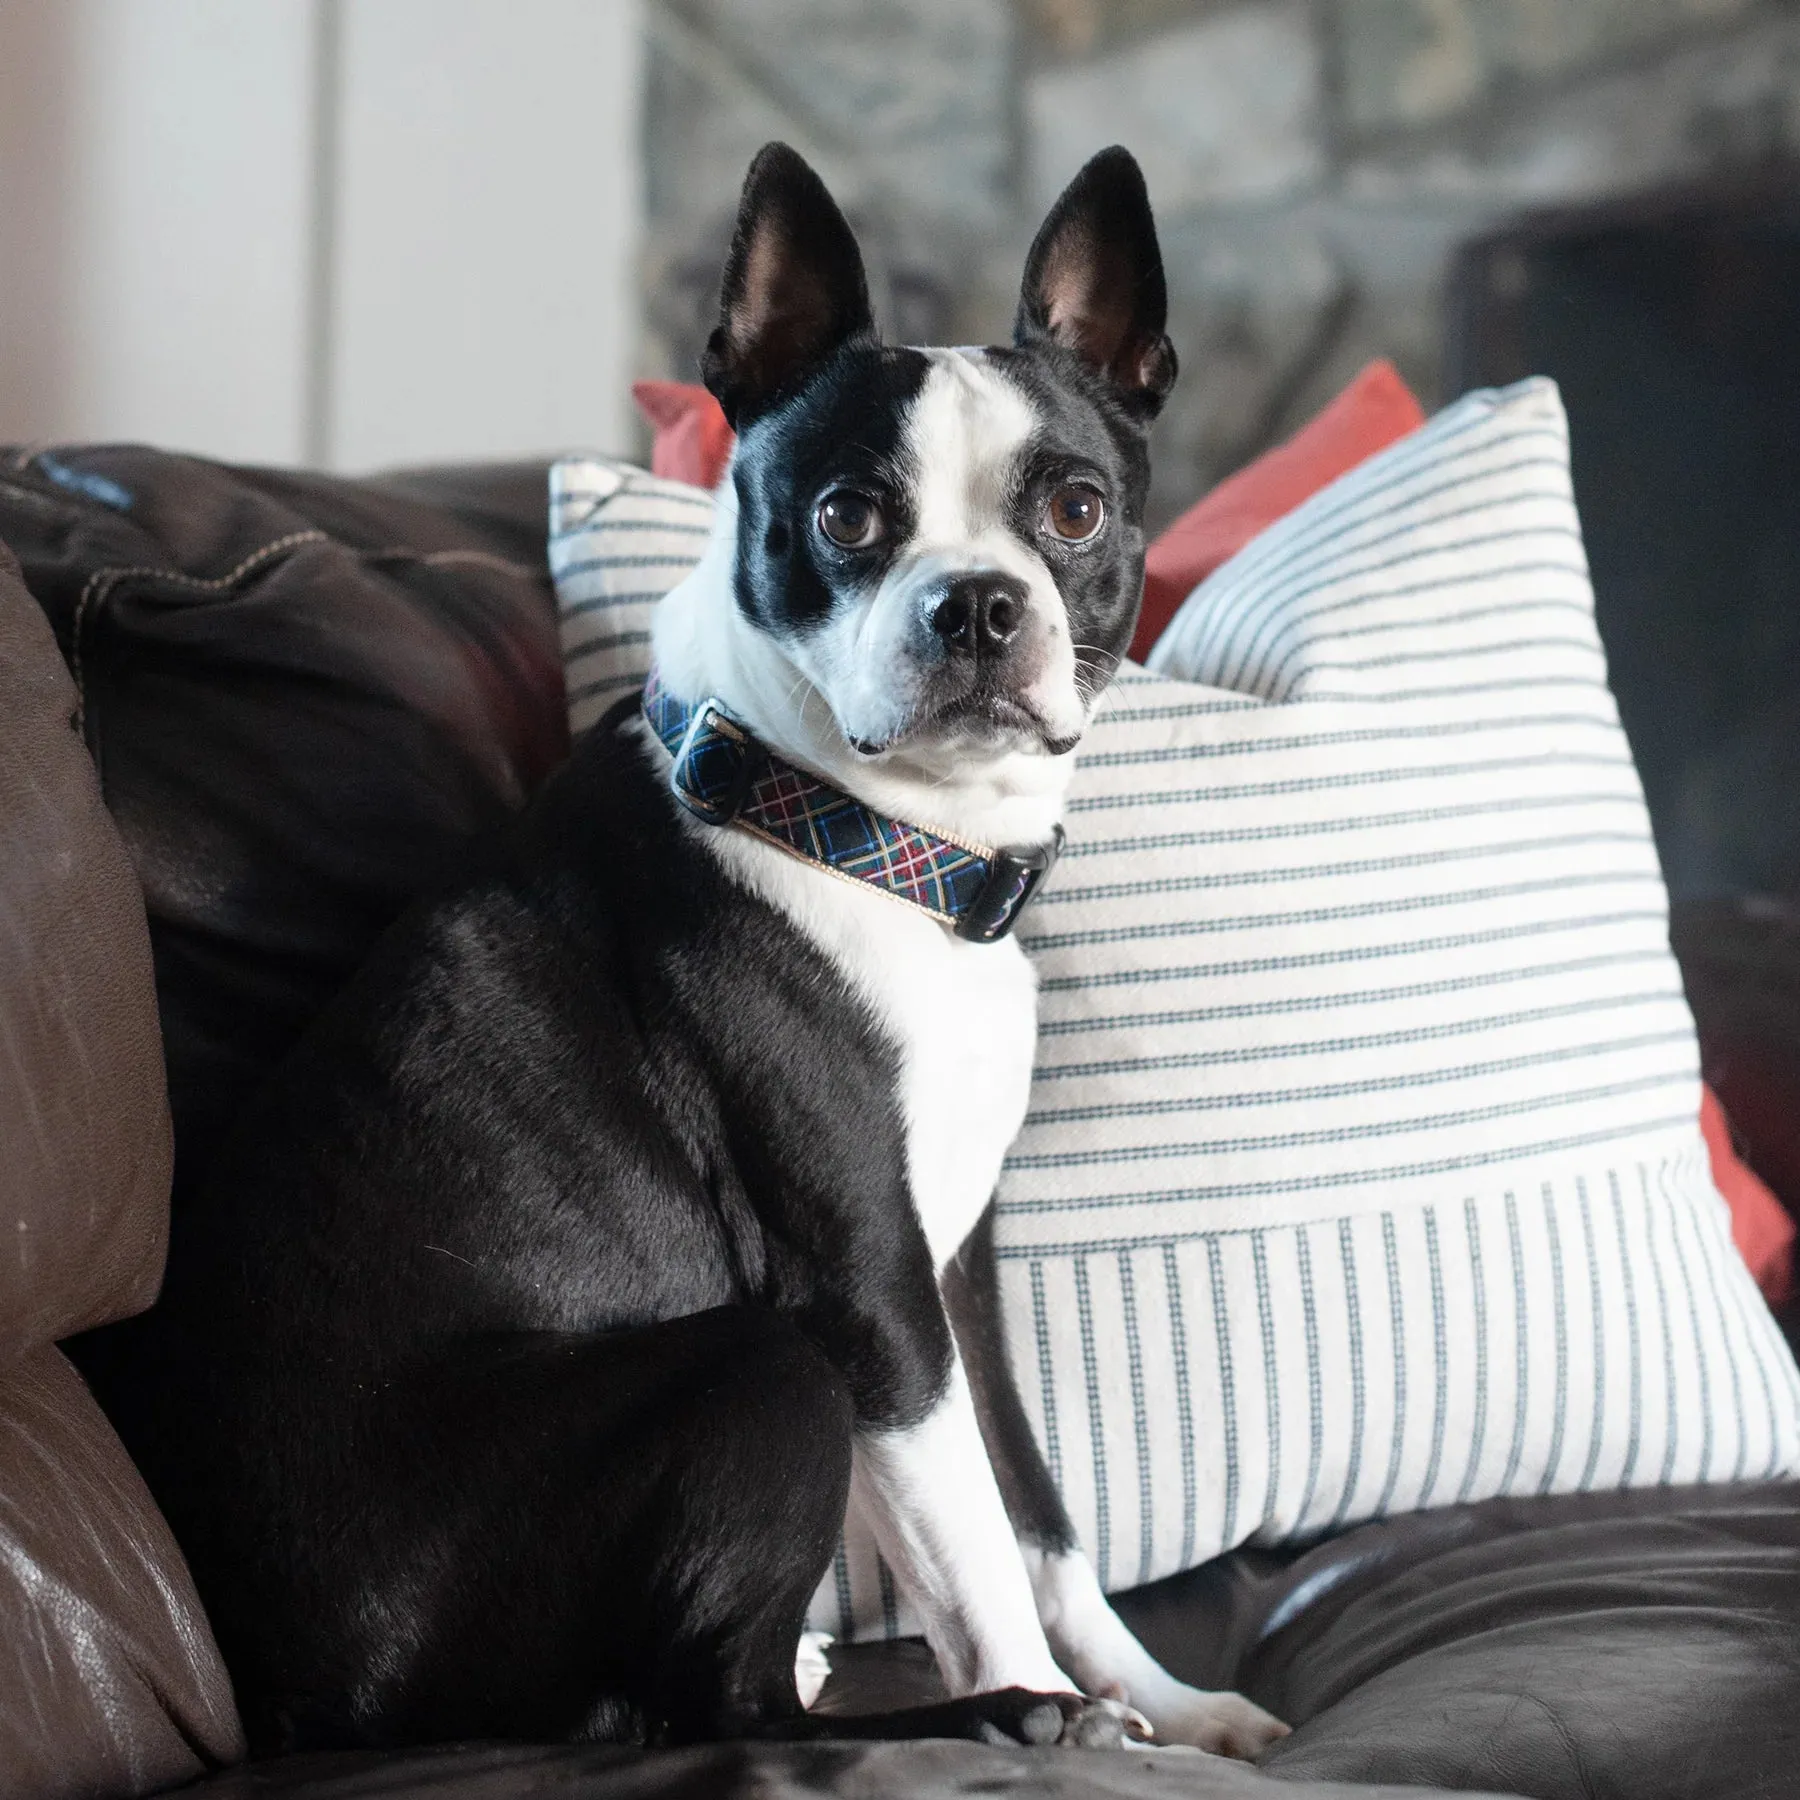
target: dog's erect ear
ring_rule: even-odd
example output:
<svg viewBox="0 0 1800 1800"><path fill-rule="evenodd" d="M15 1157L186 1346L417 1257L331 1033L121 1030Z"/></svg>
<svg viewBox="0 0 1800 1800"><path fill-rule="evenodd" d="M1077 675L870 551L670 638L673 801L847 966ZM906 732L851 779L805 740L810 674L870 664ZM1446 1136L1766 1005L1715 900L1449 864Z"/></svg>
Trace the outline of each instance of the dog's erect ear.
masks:
<svg viewBox="0 0 1800 1800"><path fill-rule="evenodd" d="M847 222L816 173L793 148L778 142L762 148L747 175L722 285L720 319L702 358L702 376L734 427L739 428L786 394L847 341L874 335L863 262Z"/></svg>
<svg viewBox="0 0 1800 1800"><path fill-rule="evenodd" d="M1050 211L1028 254L1013 338L1021 348L1045 337L1068 348L1112 382L1131 406L1147 419L1155 415L1175 382L1178 361L1165 331L1167 303L1165 278L1146 187L1136 159L1116 145L1095 155L1080 171Z"/></svg>

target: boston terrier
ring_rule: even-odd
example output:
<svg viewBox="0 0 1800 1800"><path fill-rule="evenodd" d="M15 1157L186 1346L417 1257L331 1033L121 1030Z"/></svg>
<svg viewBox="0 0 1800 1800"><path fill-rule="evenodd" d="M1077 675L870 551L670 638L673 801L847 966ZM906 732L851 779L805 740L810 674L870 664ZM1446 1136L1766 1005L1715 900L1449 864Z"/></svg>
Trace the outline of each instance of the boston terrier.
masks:
<svg viewBox="0 0 1800 1800"><path fill-rule="evenodd" d="M732 1736L941 1736L1101 1745L1143 1736L1251 1757L1286 1729L1240 1696L1196 1691L1167 1674L1119 1621L1077 1546L1009 1378L995 1301L990 1195L1025 1110L1034 1049L1033 973L1009 931L1054 856L1074 751L1133 630L1143 576L1147 430L1175 379L1160 255L1140 170L1122 148L1096 155L1055 205L1029 252L1011 346L896 349L878 340L855 238L815 173L787 146L769 145L750 167L703 372L739 435L704 558L656 615L653 678L592 730L512 832L459 885L402 918L252 1106L176 1230L165 1297L143 1338L122 1423L189 1555L258 1751L496 1737L672 1742ZM849 1505L859 1510L923 1626L950 1700L876 1718L807 1713L796 1691L796 1645Z"/></svg>

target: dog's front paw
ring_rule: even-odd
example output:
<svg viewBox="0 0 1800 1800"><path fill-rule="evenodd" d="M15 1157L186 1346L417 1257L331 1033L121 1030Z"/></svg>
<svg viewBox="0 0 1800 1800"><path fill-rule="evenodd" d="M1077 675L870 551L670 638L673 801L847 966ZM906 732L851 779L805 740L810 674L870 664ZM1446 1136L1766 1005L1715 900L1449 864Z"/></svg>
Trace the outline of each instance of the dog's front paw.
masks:
<svg viewBox="0 0 1800 1800"><path fill-rule="evenodd" d="M1117 1700L1088 1697L1071 1692L1043 1692L1013 1687L973 1697L972 1704L981 1711L976 1735L989 1744L1076 1747L1094 1749L1119 1749L1128 1739L1141 1740L1150 1737L1150 1724L1133 1708Z"/></svg>
<svg viewBox="0 0 1800 1800"><path fill-rule="evenodd" d="M1232 1692L1208 1692L1186 1687L1151 1711L1158 1742L1190 1745L1209 1752L1252 1762L1270 1745L1289 1734L1291 1728L1242 1696Z"/></svg>

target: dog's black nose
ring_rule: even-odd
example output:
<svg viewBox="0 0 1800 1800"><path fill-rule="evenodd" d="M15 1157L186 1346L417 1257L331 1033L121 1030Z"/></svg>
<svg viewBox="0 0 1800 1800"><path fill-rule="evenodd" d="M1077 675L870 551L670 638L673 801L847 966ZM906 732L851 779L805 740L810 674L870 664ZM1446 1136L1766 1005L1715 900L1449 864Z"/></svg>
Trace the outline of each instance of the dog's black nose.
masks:
<svg viewBox="0 0 1800 1800"><path fill-rule="evenodd" d="M1025 619L1028 591L1024 582L1009 575L991 572L957 578L931 616L932 630L955 652L978 656L994 655L1003 650L1020 629Z"/></svg>

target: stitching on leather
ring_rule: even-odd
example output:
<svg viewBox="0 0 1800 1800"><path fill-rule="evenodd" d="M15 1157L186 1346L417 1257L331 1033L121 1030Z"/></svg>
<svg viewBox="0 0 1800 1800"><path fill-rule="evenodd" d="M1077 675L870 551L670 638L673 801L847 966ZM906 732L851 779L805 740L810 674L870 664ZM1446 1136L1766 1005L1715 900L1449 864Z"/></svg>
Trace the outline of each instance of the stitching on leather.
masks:
<svg viewBox="0 0 1800 1800"><path fill-rule="evenodd" d="M209 579L147 566L104 568L96 571L85 584L76 605L71 624L71 672L77 692L76 728L85 735L84 635L88 612L121 580L138 577L205 591L222 591L232 587L259 564L287 550L308 543L329 541L325 532L313 529L288 534L249 554L224 576Z"/></svg>
<svg viewBox="0 0 1800 1800"><path fill-rule="evenodd" d="M224 576L209 579L147 566L103 568L91 575L78 599L71 625L71 672L77 692L76 727L85 734L84 636L88 615L118 581L138 577L205 591L221 591L232 587L265 560L303 544L332 541L324 531L312 529L285 535L250 554ZM446 550L421 554L402 545L367 553L375 557L408 560L429 566L479 566L540 585L547 581L546 571L481 550ZM26 497L48 505L50 498L19 490Z"/></svg>

